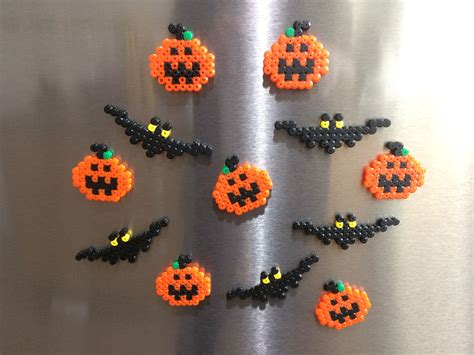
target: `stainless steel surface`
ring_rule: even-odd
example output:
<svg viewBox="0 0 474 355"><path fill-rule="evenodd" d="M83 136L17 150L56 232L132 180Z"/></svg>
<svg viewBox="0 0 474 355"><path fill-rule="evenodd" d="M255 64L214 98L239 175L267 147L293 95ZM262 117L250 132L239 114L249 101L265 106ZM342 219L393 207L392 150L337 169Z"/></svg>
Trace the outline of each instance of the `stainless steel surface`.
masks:
<svg viewBox="0 0 474 355"><path fill-rule="evenodd" d="M0 350L1 354L263 353L466 353L472 350L472 188L473 164L472 118L469 111L472 93L472 45L463 36L473 33L470 2L370 1L122 1L0 1L1 92L0 269ZM331 52L330 73L310 92L277 91L262 75L263 54L294 19L311 19L312 31ZM173 21L185 22L216 56L216 77L198 94L169 94L148 76L148 56L167 34L167 24ZM149 160L140 148L131 146L122 132L101 110L108 102L126 107L134 118L145 123L156 114L175 123L174 136L190 139L197 137L216 146L211 160L184 157L171 161L162 156ZM109 143L136 172L135 188L119 204L91 203L71 186L71 168L85 155L91 142ZM266 209L237 219L217 211L210 194L225 157L233 153L268 170L275 186ZM361 185L361 168L381 151L384 140L401 140L427 169L426 184L406 201L376 201ZM344 148L329 156L320 150L309 151L282 132L273 132L273 121L292 118L302 123L316 122L323 111L344 113L347 123L360 123L369 117L391 117L393 126L365 139L351 149ZM154 295L154 279L177 254L189 252L213 275L213 295L197 309L179 309L170 307ZM353 211L360 221L372 221L379 216L397 216L402 224L364 245L356 244L345 252L334 245L327 247L290 229L292 220L309 217L318 224L330 223L335 212ZM339 332L317 325L312 309L324 282L334 276L365 287L374 305L365 323ZM99 262L76 262L73 255L84 246L103 244L109 232L129 223L138 231L163 214L172 222L136 264L121 263L113 267ZM278 263L283 269L292 268L300 258L317 251L320 261L286 300L262 307L242 302L226 302L225 293L229 288L256 284L260 271Z"/></svg>

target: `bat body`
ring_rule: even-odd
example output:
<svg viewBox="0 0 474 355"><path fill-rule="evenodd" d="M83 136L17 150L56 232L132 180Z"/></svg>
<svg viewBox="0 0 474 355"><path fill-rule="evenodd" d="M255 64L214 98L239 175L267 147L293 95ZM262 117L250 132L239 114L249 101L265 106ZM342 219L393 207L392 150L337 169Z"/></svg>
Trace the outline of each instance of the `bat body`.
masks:
<svg viewBox="0 0 474 355"><path fill-rule="evenodd" d="M299 283L302 279L304 273L310 271L311 265L319 260L319 256L313 255L301 260L298 267L284 274L281 273L280 269L276 266L272 268L270 273L262 272L260 278L260 284L248 289L237 288L228 292L226 296L228 300L238 297L242 300L251 297L252 299L264 302L268 300L268 298L277 298L281 299L285 298L290 287L294 288L298 287Z"/></svg>
<svg viewBox="0 0 474 355"><path fill-rule="evenodd" d="M184 153L188 153L195 156L199 154L211 155L213 148L196 140L191 143L186 143L170 137L172 126L168 121L162 124L159 118L155 117L151 119L149 125L145 126L133 120L129 115L127 111L113 105L108 105L104 107L104 112L114 117L116 124L125 128L125 134L130 137L130 143L134 145L140 143L142 147L146 152L146 156L150 157L165 152L169 160L176 156L180 156Z"/></svg>
<svg viewBox="0 0 474 355"><path fill-rule="evenodd" d="M301 221L293 223L293 229L298 230L303 230L306 235L314 235L326 245L328 246L333 240L345 250L358 239L361 243L365 243L377 233L386 231L387 227L399 225L399 220L396 218L381 218L372 224L357 224L355 216L350 213L344 219L340 214L336 215L336 220L334 225L324 226L315 226L309 221Z"/></svg>
<svg viewBox="0 0 474 355"><path fill-rule="evenodd" d="M280 130L286 130L290 136L299 137L300 141L309 148L313 148L318 145L330 154L334 153L336 149L341 147L343 143L350 147L355 146L356 142L362 140L363 136L369 134L375 134L380 127L389 127L391 123L390 119L380 118L372 119L368 120L364 126L344 126L343 117L341 114L335 114L334 120L330 120L328 113L321 116L321 122L319 127L298 127L295 121L277 121L275 124L275 129Z"/></svg>
<svg viewBox="0 0 474 355"><path fill-rule="evenodd" d="M100 259L104 262L108 262L112 265L117 263L120 260L127 260L131 263L135 262L140 252L147 252L149 249L154 238L159 235L161 228L166 227L169 222L168 218L164 217L150 225L148 231L132 236L132 232L126 227L122 228L119 232L112 232L109 236L110 245L102 248L95 248L94 246L81 250L75 257L78 261L85 259L92 261Z"/></svg>

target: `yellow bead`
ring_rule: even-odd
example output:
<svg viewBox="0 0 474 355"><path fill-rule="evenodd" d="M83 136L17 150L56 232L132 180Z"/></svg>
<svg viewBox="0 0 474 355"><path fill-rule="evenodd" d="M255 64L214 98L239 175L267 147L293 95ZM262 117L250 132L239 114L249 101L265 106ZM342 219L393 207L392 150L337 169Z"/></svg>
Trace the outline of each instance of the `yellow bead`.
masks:
<svg viewBox="0 0 474 355"><path fill-rule="evenodd" d="M328 129L329 127L330 122L328 121L321 121L320 123L320 127L324 129Z"/></svg>
<svg viewBox="0 0 474 355"><path fill-rule="evenodd" d="M161 132L161 136L165 138L168 138L170 136L171 132L171 130L162 130Z"/></svg>
<svg viewBox="0 0 474 355"><path fill-rule="evenodd" d="M117 246L118 245L117 238L116 238L109 243L113 246Z"/></svg>
<svg viewBox="0 0 474 355"><path fill-rule="evenodd" d="M343 228L344 222L341 221L341 222L336 221L335 224L336 228L341 229Z"/></svg>
<svg viewBox="0 0 474 355"><path fill-rule="evenodd" d="M280 271L278 268L278 272L274 275L274 278L278 280L279 278L280 280L282 276Z"/></svg>
<svg viewBox="0 0 474 355"><path fill-rule="evenodd" d="M351 221L348 223L350 228L355 228L357 226L357 222L355 221Z"/></svg>
<svg viewBox="0 0 474 355"><path fill-rule="evenodd" d="M152 124L151 122L147 127L148 130L154 133L157 127L157 126Z"/></svg>
<svg viewBox="0 0 474 355"><path fill-rule="evenodd" d="M121 237L123 238L121 238L123 242L128 242L130 238L131 237L130 232L128 232L123 236Z"/></svg>
<svg viewBox="0 0 474 355"><path fill-rule="evenodd" d="M268 277L264 277L266 278L262 279L262 283L267 284L271 283L270 282L269 278Z"/></svg>
<svg viewBox="0 0 474 355"><path fill-rule="evenodd" d="M342 128L344 126L344 122L342 121L336 121L336 128Z"/></svg>

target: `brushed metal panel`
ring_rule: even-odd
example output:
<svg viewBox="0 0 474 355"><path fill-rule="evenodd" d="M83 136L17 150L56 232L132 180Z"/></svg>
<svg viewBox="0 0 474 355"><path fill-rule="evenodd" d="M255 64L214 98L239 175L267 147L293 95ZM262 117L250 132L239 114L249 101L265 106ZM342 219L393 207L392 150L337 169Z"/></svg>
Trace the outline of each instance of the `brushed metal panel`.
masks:
<svg viewBox="0 0 474 355"><path fill-rule="evenodd" d="M0 17L1 78L0 165L1 226L0 247L0 350L3 354L260 353L467 353L472 349L472 200L473 152L471 102L472 49L466 35L473 32L469 2L375 1L74 1L1 1ZM330 73L310 92L277 91L262 75L263 54L294 19L311 19L312 31L331 52ZM148 76L148 56L167 34L167 24L173 21L185 22L216 56L216 77L198 94L170 94ZM212 160L184 157L170 161L164 157L146 158L142 149L130 146L122 132L101 110L108 102L126 107L135 119L145 122L156 114L175 123L174 136L190 139L196 137L215 146ZM135 189L118 204L91 203L70 185L70 169L85 155L91 142L107 142L136 171ZM210 194L225 157L233 153L268 170L275 186L266 209L238 219L217 211ZM377 201L360 185L362 166L381 152L384 141L397 139L402 141L427 169L426 184L406 201ZM291 118L309 125L323 112L343 112L347 125L382 116L392 119L392 126L364 139L351 149L342 148L330 157L320 150L308 151L294 139L273 130L273 121ZM194 309L173 309L154 295L154 278L176 255L189 251L213 276L213 293L204 306ZM309 217L317 224L330 223L335 212L353 211L361 222L394 214L402 223L364 245L356 244L346 252L291 231L292 220ZM324 282L333 276L365 287L374 305L365 323L337 332L317 325L312 309ZM137 232L161 215L170 216L171 224L135 264L108 265L74 261L76 251L91 244L101 245L110 231L130 223ZM255 285L260 271L277 263L285 270L315 251L321 260L286 300L262 307L251 303L225 302L225 292L232 287Z"/></svg>

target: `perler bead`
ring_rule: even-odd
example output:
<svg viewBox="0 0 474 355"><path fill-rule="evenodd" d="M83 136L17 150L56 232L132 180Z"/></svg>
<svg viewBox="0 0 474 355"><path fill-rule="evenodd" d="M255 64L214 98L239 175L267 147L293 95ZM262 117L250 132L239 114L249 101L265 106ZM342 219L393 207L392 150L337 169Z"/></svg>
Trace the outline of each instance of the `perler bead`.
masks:
<svg viewBox="0 0 474 355"><path fill-rule="evenodd" d="M362 140L363 136L369 134L375 134L380 127L390 127L391 121L385 118L376 118L368 120L365 126L344 126L343 116L339 113L335 114L332 121L327 113L326 113L321 115L321 121L319 127L298 127L295 121L277 121L275 124L275 129L280 130L286 130L290 136L299 137L300 141L309 148L314 148L317 144L329 154L334 153L336 149L342 147L343 142L349 147L355 146L356 142Z"/></svg>
<svg viewBox="0 0 474 355"><path fill-rule="evenodd" d="M105 113L115 117L115 123L125 128L125 134L130 137L130 144L135 145L141 142L141 146L146 152L147 157L152 157L163 152L167 152L166 156L171 159L176 156L180 156L184 153L188 153L194 156L200 154L211 155L213 148L196 140L191 143L186 143L176 139L170 138L172 130L172 126L170 122L166 122L162 124L158 117L153 117L150 122L146 127L132 119L129 115L127 111L113 105L107 105L104 109Z"/></svg>
<svg viewBox="0 0 474 355"><path fill-rule="evenodd" d="M133 185L133 175L132 171L127 169L127 165L121 162L119 157L113 157L113 152L104 144L94 144L89 148L97 155L87 155L77 166L72 169L72 182L74 187L78 188L81 193L85 195L87 199L96 201L117 202L131 190Z"/></svg>
<svg viewBox="0 0 474 355"><path fill-rule="evenodd" d="M390 154L381 154L375 159L371 161L369 165L364 168L363 177L363 185L378 199L404 199L408 198L410 193L414 193L424 182L424 175L426 170L418 163L401 142L389 142L385 145L390 150Z"/></svg>
<svg viewBox="0 0 474 355"><path fill-rule="evenodd" d="M267 172L247 163L243 165L238 165L239 161L238 157L234 155L226 160L213 191L212 195L220 210L224 210L229 213L233 213L240 215L265 205L272 189L272 182Z"/></svg>
<svg viewBox="0 0 474 355"><path fill-rule="evenodd" d="M211 275L202 267L197 263L192 263L192 257L189 255L180 255L177 260L167 267L167 269L158 276L155 281L156 291L156 295L160 296L172 306L196 306L208 296L211 294Z"/></svg>
<svg viewBox="0 0 474 355"><path fill-rule="evenodd" d="M275 298L284 299L290 287L293 288L297 288L302 278L304 273L310 271L312 263L313 264L319 261L319 257L315 255L311 255L311 256L301 260L298 267L288 272L283 274L277 266L273 266L269 274L264 271L263 270L260 276L260 284L248 289L237 288L226 293L226 296L228 300L238 297L242 300L250 297L254 300L265 302L270 298Z"/></svg>
<svg viewBox="0 0 474 355"><path fill-rule="evenodd" d="M196 38L193 39L193 33L180 23L168 25L169 32L176 35L176 39L164 39L161 46L156 49L156 54L151 54L149 58L150 64L150 76L156 79L158 83L164 85L167 91L183 91L196 92L200 91L203 85L208 83L209 79L215 76L215 58L214 54L210 53L206 47L202 46L200 40Z"/></svg>
<svg viewBox="0 0 474 355"><path fill-rule="evenodd" d="M135 262L140 251L143 252L147 252L154 238L159 235L161 228L166 227L169 222L168 218L164 217L150 225L148 231L133 236L133 232L127 227L122 228L119 232L114 232L109 235L110 246L105 247L98 249L93 246L82 250L75 257L78 261L85 259L92 261L100 259L104 262L108 262L112 265L116 264L119 260L127 260L131 263Z"/></svg>
<svg viewBox="0 0 474 355"><path fill-rule="evenodd" d="M389 218L379 218L374 224L358 224L355 215L351 213L348 213L345 219L341 214L336 214L334 226L315 226L309 221L301 221L293 223L293 229L298 230L303 230L306 235L313 235L323 242L323 244L327 245L331 244L331 241L335 241L342 249L347 250L351 244L354 244L357 239L364 244L378 232L385 232L389 226L397 226L400 222L397 218L393 217Z"/></svg>
<svg viewBox="0 0 474 355"><path fill-rule="evenodd" d="M330 281L324 285L324 291L319 300L319 301L314 307L315 314L320 324L332 328L339 330L353 325L360 322L364 321L369 311L372 306L366 292L362 287L358 287L342 281Z"/></svg>
<svg viewBox="0 0 474 355"><path fill-rule="evenodd" d="M322 76L328 72L329 59L329 52L323 48L323 44L317 41L316 37L302 34L312 26L309 21L295 21L292 27L287 28L285 35L280 35L277 43L273 44L270 51L266 51L264 55L264 74L268 75L273 83L274 82L279 89L311 89L315 83L319 82Z"/></svg>

